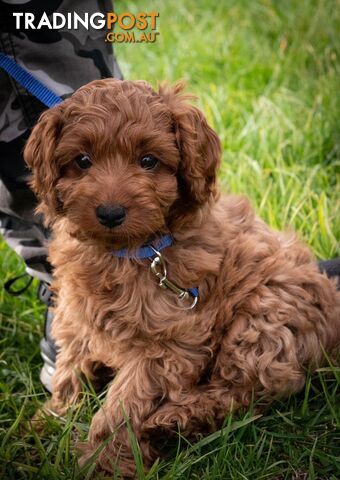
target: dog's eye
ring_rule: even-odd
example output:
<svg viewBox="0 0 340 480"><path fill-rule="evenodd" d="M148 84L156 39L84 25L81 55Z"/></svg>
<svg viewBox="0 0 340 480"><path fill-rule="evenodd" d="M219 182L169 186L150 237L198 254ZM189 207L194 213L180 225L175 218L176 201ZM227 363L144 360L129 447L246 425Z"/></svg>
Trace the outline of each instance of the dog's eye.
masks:
<svg viewBox="0 0 340 480"><path fill-rule="evenodd" d="M92 165L92 163L89 156L87 155L79 155L75 160L79 168L84 169L82 170L89 169Z"/></svg>
<svg viewBox="0 0 340 480"><path fill-rule="evenodd" d="M141 167L147 170L149 170L153 169L158 165L159 161L157 158L151 155L145 155L140 159L140 163Z"/></svg>

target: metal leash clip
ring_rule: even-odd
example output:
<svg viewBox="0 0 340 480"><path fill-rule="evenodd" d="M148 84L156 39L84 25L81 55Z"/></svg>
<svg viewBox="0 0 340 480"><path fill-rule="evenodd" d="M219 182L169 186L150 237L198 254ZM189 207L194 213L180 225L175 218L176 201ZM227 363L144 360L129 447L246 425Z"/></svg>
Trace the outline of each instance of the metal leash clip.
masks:
<svg viewBox="0 0 340 480"><path fill-rule="evenodd" d="M168 289L175 293L177 296L178 300L182 302L192 299L192 303L187 307L183 307L185 310L192 309L196 306L198 299L197 297L192 297L188 291L179 287L167 278L167 270L165 262L160 252L154 248L155 247L150 246L155 253L156 257L152 259L151 265L150 267L152 272L159 280L159 285L161 288Z"/></svg>

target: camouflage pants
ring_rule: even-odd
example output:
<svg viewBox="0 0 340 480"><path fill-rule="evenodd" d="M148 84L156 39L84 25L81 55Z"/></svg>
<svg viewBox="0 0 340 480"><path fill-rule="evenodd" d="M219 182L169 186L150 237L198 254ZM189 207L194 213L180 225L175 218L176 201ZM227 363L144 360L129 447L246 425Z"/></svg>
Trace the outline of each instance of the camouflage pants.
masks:
<svg viewBox="0 0 340 480"><path fill-rule="evenodd" d="M44 11L49 15L55 11L65 14L75 11L81 16L85 13L106 12L114 10L111 0L56 0L46 1L0 0L0 51L11 57L59 96L65 98L71 95L76 89L92 80L113 76L121 79L121 73L113 55L112 46L104 41L102 30L88 29L81 26L76 30L50 30L46 28L39 30L16 30L13 12L32 12L38 20ZM24 144L40 114L47 108L0 68L0 231L7 242L26 263L28 273L45 281L50 281L50 268L46 258L46 248L49 232L42 227L41 219L34 215L36 200L27 185L27 171L22 155Z"/></svg>

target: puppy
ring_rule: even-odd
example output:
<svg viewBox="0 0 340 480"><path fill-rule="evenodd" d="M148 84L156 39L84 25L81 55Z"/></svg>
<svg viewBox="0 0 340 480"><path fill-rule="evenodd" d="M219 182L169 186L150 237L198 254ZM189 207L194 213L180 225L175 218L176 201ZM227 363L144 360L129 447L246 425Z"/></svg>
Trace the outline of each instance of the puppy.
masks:
<svg viewBox="0 0 340 480"><path fill-rule="evenodd" d="M134 476L135 469L127 428L129 421L139 443L147 469L158 455L151 441L163 433L180 431L190 437L219 428L229 410L247 407L253 398L266 402L302 390L305 380L305 367L321 365L325 351L331 352L340 342L340 296L333 282L319 272L311 252L293 236L272 231L255 214L245 196L219 196L216 180L221 151L218 137L199 110L187 102L191 98L182 94L180 83L171 88L162 85L157 93L147 83L107 79L93 82L81 88L70 98L42 115L25 148L25 158L33 173L32 186L40 202L38 209L54 232L49 255L54 270L55 313L53 335L59 348L51 407L58 413L77 400L81 391L81 375L94 380L99 364L111 369L116 376L109 386L104 405L93 417L87 443L82 446L82 465L105 443L96 460L99 469L111 472L118 466L125 477Z"/></svg>

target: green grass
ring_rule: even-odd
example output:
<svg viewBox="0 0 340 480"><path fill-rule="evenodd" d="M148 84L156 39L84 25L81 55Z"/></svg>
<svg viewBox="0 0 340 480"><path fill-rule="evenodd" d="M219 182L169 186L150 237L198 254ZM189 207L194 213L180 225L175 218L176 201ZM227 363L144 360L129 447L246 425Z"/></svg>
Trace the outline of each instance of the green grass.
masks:
<svg viewBox="0 0 340 480"><path fill-rule="evenodd" d="M159 37L155 45L119 44L115 50L126 79L144 78L156 86L158 81L186 78L189 90L199 95L199 103L222 140L224 152L220 180L223 191L247 193L258 212L272 227L295 229L320 259L338 255L340 193L339 166L340 134L337 126L339 111L339 51L340 3L334 0L248 0L221 1L189 0L178 2L168 0L161 2L119 2L117 11L160 10ZM251 411L229 420L222 432L191 446L182 438L179 445L173 444L165 449L168 457L159 463L147 478L174 479L333 479L340 478L340 370L330 367L308 377L307 386L300 395L278 403L258 418ZM89 389L81 408L71 411L65 420L50 420L48 432L40 436L29 431L25 433L23 426L46 397L38 378L40 365L39 342L42 332L43 306L35 299L35 288L20 297L8 297L1 289L0 324L1 333L0 374L0 476L5 479L88 479L90 474L77 470L74 448L74 437L85 438L92 413L98 406L98 400ZM23 263L2 243L0 268L4 281L24 269Z"/></svg>

